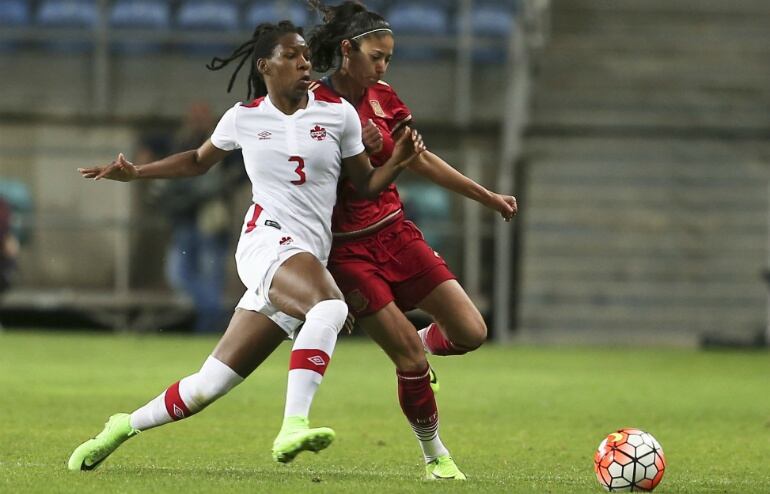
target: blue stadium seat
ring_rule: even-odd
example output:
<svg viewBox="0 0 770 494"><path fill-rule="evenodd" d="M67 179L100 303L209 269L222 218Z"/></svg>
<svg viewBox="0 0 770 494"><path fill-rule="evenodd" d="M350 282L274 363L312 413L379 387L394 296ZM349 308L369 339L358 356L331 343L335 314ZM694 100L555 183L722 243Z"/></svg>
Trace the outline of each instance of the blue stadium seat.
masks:
<svg viewBox="0 0 770 494"><path fill-rule="evenodd" d="M30 22L30 6L28 0L0 0L0 26L16 28L27 26ZM11 52L18 48L20 44L19 42L12 40L10 41L0 41L0 53Z"/></svg>
<svg viewBox="0 0 770 494"><path fill-rule="evenodd" d="M514 14L513 8L503 5L499 5L491 4L481 4L473 9L471 17L471 21L473 33L478 36L484 36L507 37L511 34L512 25Z"/></svg>
<svg viewBox="0 0 770 494"><path fill-rule="evenodd" d="M13 27L19 27L28 25L30 22L30 6L28 1L24 0L0 0L0 26Z"/></svg>
<svg viewBox="0 0 770 494"><path fill-rule="evenodd" d="M317 19L311 20L311 13L304 3L275 1L276 0L266 1L262 0L251 3L246 9L244 17L244 22L243 27L252 32L258 24L265 22L277 22L283 20L289 20L298 26L307 27Z"/></svg>
<svg viewBox="0 0 770 494"><path fill-rule="evenodd" d="M98 18L98 9L95 0L44 0L40 5L38 9L36 20L39 25L49 27L69 27L91 29L97 24Z"/></svg>
<svg viewBox="0 0 770 494"><path fill-rule="evenodd" d="M170 6L167 0L116 0L112 6L109 18L110 26L118 28L126 28L160 30L169 28L171 19ZM157 51L161 48L162 43L132 38L130 39L114 39L112 46L116 51L126 54L144 54Z"/></svg>
<svg viewBox="0 0 770 494"><path fill-rule="evenodd" d="M386 16L394 31L396 38L401 35L444 36L450 34L449 10L438 3L426 2L401 2L391 7ZM436 58L440 56L441 51L433 47L400 44L396 46L396 56L400 59L416 61L422 61Z"/></svg>
<svg viewBox="0 0 770 494"><path fill-rule="evenodd" d="M482 2L474 8L471 15L471 27L475 37L502 41L507 40L512 32L515 9L513 4L502 2ZM507 45L501 44L498 48L480 47L473 50L473 61L481 63L504 62Z"/></svg>
<svg viewBox="0 0 770 494"><path fill-rule="evenodd" d="M170 4L165 0L117 0L113 3L110 15L110 25L116 27L134 28L143 29L161 29L168 28L170 24Z"/></svg>
<svg viewBox="0 0 770 494"><path fill-rule="evenodd" d="M179 6L176 17L176 27L183 30L192 31L211 31L227 33L234 33L240 31L240 15L238 6L235 2L226 0L221 1L215 0L187 0ZM179 48L198 55L222 55L230 52L233 48L232 43L213 43L203 40L199 42L185 42L177 45Z"/></svg>
<svg viewBox="0 0 770 494"><path fill-rule="evenodd" d="M205 0L188 0L180 5L177 13L176 24L180 29L201 30L212 30L235 31L239 30L239 15L238 8L235 2L229 1Z"/></svg>
<svg viewBox="0 0 770 494"><path fill-rule="evenodd" d="M38 8L36 18L37 24L43 27L80 29L86 32L93 30L97 24L99 15L96 0L43 0ZM93 43L89 40L53 40L43 43L46 48L57 53L82 53L90 50Z"/></svg>

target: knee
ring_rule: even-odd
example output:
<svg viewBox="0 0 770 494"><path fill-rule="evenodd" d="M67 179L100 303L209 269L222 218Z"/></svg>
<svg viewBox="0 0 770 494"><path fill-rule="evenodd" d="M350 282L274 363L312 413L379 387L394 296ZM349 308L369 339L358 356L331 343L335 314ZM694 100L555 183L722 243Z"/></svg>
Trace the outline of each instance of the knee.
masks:
<svg viewBox="0 0 770 494"><path fill-rule="evenodd" d="M468 352L478 349L486 341L488 332L486 324L482 318L478 318L477 320L464 324L462 330L455 333L457 337L450 338L451 343L456 348Z"/></svg>
<svg viewBox="0 0 770 494"><path fill-rule="evenodd" d="M307 311L306 320L311 318L316 319L320 319L329 324L337 328L338 332L345 324L348 314L348 306L344 301L338 298L330 298L317 303Z"/></svg>

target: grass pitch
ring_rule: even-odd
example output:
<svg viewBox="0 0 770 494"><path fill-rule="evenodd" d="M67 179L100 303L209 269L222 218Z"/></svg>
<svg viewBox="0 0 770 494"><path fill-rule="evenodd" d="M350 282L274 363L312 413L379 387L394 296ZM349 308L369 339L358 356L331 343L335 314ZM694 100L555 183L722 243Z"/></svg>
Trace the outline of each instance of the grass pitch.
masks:
<svg viewBox="0 0 770 494"><path fill-rule="evenodd" d="M0 492L152 493L207 492L234 493L517 492L526 493L601 492L592 470L592 453L603 437L617 428L635 426L651 432L663 444L669 469L656 493L770 492L770 359L765 352L702 352L678 349L487 347L464 357L432 358L443 388L438 395L442 438L470 480L466 483L424 482L419 448L398 406L393 368L383 353L369 340L346 338L339 345L313 408L311 424L335 427L338 440L322 454L303 453L293 464L281 465L272 462L269 450L281 420L290 345L285 344L241 386L194 418L149 431L127 442L95 472L68 472L64 462L78 444L99 431L109 414L140 407L174 381L197 370L215 343L215 339L177 336L149 337L18 331L0 334Z"/></svg>

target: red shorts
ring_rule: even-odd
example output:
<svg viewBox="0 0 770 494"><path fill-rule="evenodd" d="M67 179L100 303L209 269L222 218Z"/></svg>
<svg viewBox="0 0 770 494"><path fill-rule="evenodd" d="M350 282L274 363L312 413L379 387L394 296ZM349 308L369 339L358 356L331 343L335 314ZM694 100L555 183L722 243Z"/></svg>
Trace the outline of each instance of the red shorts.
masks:
<svg viewBox="0 0 770 494"><path fill-rule="evenodd" d="M365 237L347 240L335 240L332 247L328 267L344 295L351 311L358 317L368 316L378 311L392 301L403 311L411 310L435 288L444 281L456 279L444 260L426 243L421 232L412 222L400 219Z"/></svg>

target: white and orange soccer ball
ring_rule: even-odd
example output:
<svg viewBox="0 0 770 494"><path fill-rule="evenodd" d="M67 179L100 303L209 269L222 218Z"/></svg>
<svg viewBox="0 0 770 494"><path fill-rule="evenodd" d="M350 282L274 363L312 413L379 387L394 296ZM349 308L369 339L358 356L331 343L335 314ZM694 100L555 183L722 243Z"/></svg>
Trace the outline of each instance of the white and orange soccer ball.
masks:
<svg viewBox="0 0 770 494"><path fill-rule="evenodd" d="M614 492L618 491L645 492L651 491L660 483L665 471L666 463L662 448L656 439L650 434L641 430L630 428L624 428L610 434L601 442L594 456L594 468L598 481L607 491Z"/></svg>

